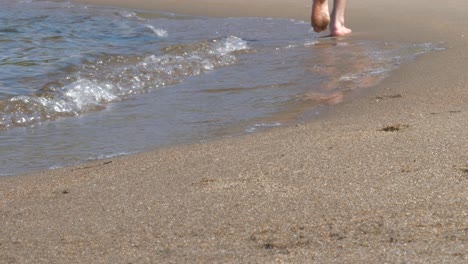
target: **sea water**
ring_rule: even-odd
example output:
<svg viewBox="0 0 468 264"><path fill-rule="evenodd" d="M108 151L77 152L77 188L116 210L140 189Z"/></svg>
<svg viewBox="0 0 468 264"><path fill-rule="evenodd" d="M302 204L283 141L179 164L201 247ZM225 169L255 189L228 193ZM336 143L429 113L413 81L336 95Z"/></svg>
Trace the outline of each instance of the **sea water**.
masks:
<svg viewBox="0 0 468 264"><path fill-rule="evenodd" d="M97 159L140 152L164 146L202 141L254 132L265 129L294 123L308 115L320 112L320 105L340 103L350 92L374 85L403 63L413 60L419 54L440 49L439 45L428 43L384 43L352 39L319 38L317 34L311 32L309 23L290 19L250 18L211 18L83 5L65 1L40 1L0 0L0 133L0 175L13 175L34 170L54 168Z"/></svg>

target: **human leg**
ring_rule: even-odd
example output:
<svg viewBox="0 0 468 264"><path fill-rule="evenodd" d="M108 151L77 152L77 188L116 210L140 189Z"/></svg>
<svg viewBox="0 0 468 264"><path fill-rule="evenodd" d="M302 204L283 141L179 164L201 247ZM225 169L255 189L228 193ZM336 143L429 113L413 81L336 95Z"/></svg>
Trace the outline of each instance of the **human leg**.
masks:
<svg viewBox="0 0 468 264"><path fill-rule="evenodd" d="M328 0L313 0L313 4L312 8L311 19L312 26L315 32L321 32L327 29L328 25L330 21L330 18L328 6Z"/></svg>
<svg viewBox="0 0 468 264"><path fill-rule="evenodd" d="M342 36L351 33L351 29L345 27L345 18L344 20L347 0L334 0L334 4L333 9L331 16L330 27L330 32L332 36Z"/></svg>

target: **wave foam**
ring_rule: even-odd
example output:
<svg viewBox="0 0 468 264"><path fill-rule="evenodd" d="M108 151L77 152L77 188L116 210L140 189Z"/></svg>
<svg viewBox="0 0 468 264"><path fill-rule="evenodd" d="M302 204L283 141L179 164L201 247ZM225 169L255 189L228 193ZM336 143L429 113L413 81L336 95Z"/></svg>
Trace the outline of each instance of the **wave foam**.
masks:
<svg viewBox="0 0 468 264"><path fill-rule="evenodd" d="M58 88L43 87L41 94L15 96L3 102L0 101L0 129L5 129L14 126L27 126L41 121L52 120L62 116L72 116L91 111L103 109L111 102L121 100L132 94L143 93L152 89L182 82L186 77L199 75L219 67L229 65L236 62L235 52L247 49L247 43L239 37L231 36L226 38L196 43L169 46L164 49L162 55L151 55L132 63L135 58L121 59L121 55L102 59L91 65L86 65L72 77L66 79L75 79L70 83Z"/></svg>
<svg viewBox="0 0 468 264"><path fill-rule="evenodd" d="M155 28L154 26L147 24L145 24L146 27L152 30L155 35L162 38L168 37L168 33L167 31L163 29Z"/></svg>

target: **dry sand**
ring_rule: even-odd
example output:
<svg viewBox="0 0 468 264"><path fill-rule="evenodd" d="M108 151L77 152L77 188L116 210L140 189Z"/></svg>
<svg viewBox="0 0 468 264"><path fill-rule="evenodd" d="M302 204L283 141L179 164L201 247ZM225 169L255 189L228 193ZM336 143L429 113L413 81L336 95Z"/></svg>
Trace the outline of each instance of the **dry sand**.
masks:
<svg viewBox="0 0 468 264"><path fill-rule="evenodd" d="M176 147L133 156L99 161L74 167L0 179L0 263L274 263L468 263L468 252L468 67L468 0L446 1L442 6L435 0L393 1L362 0L349 2L348 24L355 32L347 39L371 39L416 42L445 42L447 50L422 56L413 63L404 66L365 95L332 108L318 120L292 127L275 129L267 132L203 144ZM138 1L94 0L105 4L126 3L130 6L208 15L283 16L307 19L311 1L244 0Z"/></svg>

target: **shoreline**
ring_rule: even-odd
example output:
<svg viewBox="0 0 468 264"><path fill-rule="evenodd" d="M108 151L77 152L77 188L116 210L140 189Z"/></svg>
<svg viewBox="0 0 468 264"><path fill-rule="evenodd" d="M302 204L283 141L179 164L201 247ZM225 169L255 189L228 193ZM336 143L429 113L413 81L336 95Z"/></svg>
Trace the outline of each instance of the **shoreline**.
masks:
<svg viewBox="0 0 468 264"><path fill-rule="evenodd" d="M332 107L318 120L294 126L277 128L258 133L200 144L176 146L140 154L92 162L72 167L0 178L0 258L7 262L32 263L186 262L201 263L221 262L356 263L368 262L465 263L468 259L468 210L467 206L468 172L468 130L468 84L464 77L468 44L463 35L467 2L453 1L437 10L429 9L437 2L420 0L397 4L389 0L378 2L366 0L358 3L349 3L349 23L354 32L348 39L376 39L384 41L431 42L445 41L448 50L421 55L412 63L403 65L365 95ZM192 5L175 4L167 0L153 2L153 8L193 8L193 13L230 9L233 15L245 8L247 1L196 0ZM271 4L270 9L250 6L249 13L268 16L281 13L286 4L276 0L261 0L258 4ZM290 6L293 18L304 17L301 7L311 4L295 0ZM390 14L400 8L410 12L413 16L402 16L395 22ZM141 0L131 4L136 8L150 9L143 5L152 1ZM118 4L125 1L96 1L92 3ZM460 7L453 11L450 4Z"/></svg>

